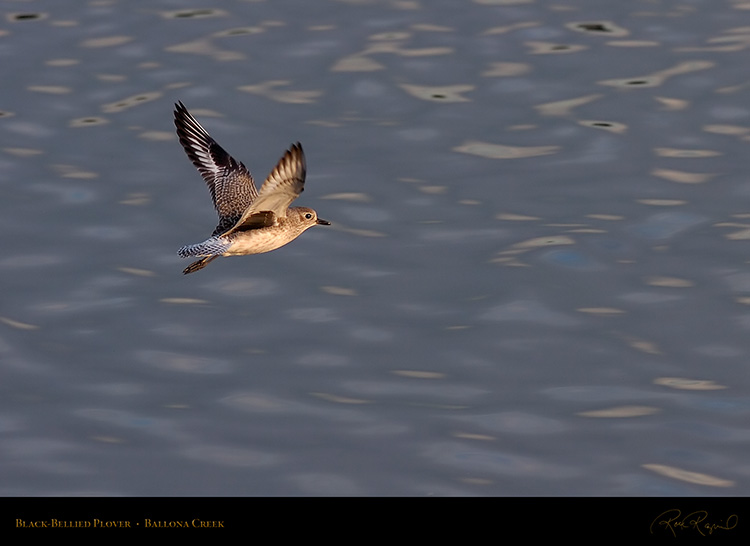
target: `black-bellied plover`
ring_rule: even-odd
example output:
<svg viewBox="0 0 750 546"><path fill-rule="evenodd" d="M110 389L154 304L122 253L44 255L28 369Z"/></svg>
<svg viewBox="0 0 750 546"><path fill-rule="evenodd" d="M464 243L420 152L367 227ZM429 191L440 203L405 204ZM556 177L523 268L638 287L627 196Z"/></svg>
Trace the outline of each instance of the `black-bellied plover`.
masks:
<svg viewBox="0 0 750 546"><path fill-rule="evenodd" d="M188 111L182 103L177 102L174 114L178 137L188 156L206 182L219 217L219 222L210 238L201 243L184 246L177 253L182 257L202 257L183 270L184 275L198 271L219 256L247 255L269 252L289 243L310 227L317 225L330 225L330 222L318 218L315 210L305 207L288 207L304 189L306 170L304 153L299 142L289 148L258 191L247 168L228 154L208 133Z"/></svg>

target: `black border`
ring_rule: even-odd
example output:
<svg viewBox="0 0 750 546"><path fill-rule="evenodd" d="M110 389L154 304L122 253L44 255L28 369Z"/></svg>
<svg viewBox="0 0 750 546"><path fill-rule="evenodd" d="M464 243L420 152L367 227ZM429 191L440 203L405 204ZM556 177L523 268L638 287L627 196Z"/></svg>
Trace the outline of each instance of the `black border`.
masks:
<svg viewBox="0 0 750 546"><path fill-rule="evenodd" d="M664 498L559 498L524 497L516 498L319 498L311 497L289 498L276 497L264 498L21 498L0 498L0 532L27 537L43 534L63 536L72 532L117 534L139 532L182 535L197 532L213 534L239 530L253 532L249 539L264 537L268 531L274 537L315 539L320 534L351 540L361 540L358 535L381 537L390 540L410 536L473 540L512 540L517 537L561 537L604 539L651 539L682 542L692 539L737 541L750 538L750 503L746 497ZM95 520L102 522L129 522L120 524L94 524Z"/></svg>

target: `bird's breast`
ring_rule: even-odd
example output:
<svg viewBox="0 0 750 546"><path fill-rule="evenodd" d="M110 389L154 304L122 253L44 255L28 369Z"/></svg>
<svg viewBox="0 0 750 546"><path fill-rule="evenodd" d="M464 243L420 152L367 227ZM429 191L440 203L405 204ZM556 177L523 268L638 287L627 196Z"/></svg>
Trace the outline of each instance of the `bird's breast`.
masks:
<svg viewBox="0 0 750 546"><path fill-rule="evenodd" d="M271 251L285 245L293 240L300 235L301 231L292 228L292 226L277 225L258 229L249 230L230 235L231 245L224 255L243 255L263 253Z"/></svg>

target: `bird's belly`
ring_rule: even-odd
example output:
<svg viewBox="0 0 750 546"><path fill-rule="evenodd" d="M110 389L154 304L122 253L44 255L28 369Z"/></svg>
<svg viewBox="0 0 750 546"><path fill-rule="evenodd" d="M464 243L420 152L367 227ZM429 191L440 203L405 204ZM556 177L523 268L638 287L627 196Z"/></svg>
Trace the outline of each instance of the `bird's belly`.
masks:
<svg viewBox="0 0 750 546"><path fill-rule="evenodd" d="M297 237L297 233L280 232L273 229L265 228L240 233L232 239L232 243L225 253L225 255L245 255L269 252L287 244Z"/></svg>

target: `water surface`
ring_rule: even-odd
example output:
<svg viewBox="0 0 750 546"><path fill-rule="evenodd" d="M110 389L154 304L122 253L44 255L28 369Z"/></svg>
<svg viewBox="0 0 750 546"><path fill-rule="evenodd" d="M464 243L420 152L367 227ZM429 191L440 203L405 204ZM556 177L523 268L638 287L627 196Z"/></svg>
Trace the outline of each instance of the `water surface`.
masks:
<svg viewBox="0 0 750 546"><path fill-rule="evenodd" d="M202 9L185 9L182 2L91 1L72 8L50 0L13 3L0 27L5 73L0 103L1 227L0 371L2 378L0 493L6 495L748 495L748 331L750 327L750 187L746 177L750 116L747 65L750 17L745 5L726 1L605 3L575 0L561 4L527 0L261 2L217 1ZM308 183L297 204L314 208L334 225L309 230L292 244L270 254L217 260L195 275L183 276L177 247L205 239L216 224L207 190L176 141L170 112L180 99L222 145L262 181L288 145L299 139L307 151Z"/></svg>

